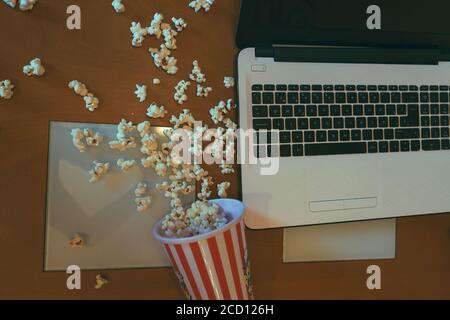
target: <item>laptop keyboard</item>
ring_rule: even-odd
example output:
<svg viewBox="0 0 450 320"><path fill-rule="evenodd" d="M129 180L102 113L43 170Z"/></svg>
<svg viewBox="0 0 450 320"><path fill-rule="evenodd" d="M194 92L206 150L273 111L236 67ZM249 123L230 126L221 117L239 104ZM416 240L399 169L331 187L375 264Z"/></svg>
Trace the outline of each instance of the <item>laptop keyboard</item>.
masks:
<svg viewBox="0 0 450 320"><path fill-rule="evenodd" d="M289 157L349 154L412 152L424 151L449 150L450 145L449 132L449 86L381 85L317 85L253 84L252 89L252 113L253 128L256 132L255 156L260 157L274 156ZM270 136L261 138L261 130L279 130L278 141L270 141Z"/></svg>

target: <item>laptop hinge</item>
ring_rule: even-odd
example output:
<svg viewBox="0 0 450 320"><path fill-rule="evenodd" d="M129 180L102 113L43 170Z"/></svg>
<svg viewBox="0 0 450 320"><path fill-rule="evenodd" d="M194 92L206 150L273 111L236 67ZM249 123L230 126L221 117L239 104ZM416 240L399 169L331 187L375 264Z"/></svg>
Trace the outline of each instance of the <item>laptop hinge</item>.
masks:
<svg viewBox="0 0 450 320"><path fill-rule="evenodd" d="M319 47L297 46L275 46L270 49L256 49L255 55L262 57L274 57L275 61L282 62L311 62L334 63L359 63L382 64L398 64L421 65L438 65L440 58L440 49L408 49L386 48L350 47Z"/></svg>

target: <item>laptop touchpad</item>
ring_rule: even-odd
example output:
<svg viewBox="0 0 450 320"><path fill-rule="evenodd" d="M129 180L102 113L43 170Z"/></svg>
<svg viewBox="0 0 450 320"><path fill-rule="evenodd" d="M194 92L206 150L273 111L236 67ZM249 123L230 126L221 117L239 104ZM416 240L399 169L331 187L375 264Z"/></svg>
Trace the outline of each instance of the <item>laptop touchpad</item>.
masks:
<svg viewBox="0 0 450 320"><path fill-rule="evenodd" d="M308 170L307 179L307 198L309 202L309 207L311 211L321 211L340 210L376 207L377 201L379 182L379 177L373 168L366 165L358 166L351 168L343 165L338 168L321 166L322 168L314 170Z"/></svg>

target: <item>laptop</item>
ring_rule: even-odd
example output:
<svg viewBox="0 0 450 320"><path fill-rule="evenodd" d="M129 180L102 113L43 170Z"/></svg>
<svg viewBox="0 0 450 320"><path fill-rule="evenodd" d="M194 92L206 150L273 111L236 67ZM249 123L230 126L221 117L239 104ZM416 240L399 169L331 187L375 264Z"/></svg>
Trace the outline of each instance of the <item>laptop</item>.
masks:
<svg viewBox="0 0 450 320"><path fill-rule="evenodd" d="M450 25L447 17L450 7L449 0L418 1L404 0L380 0L376 1L354 0L243 0L237 34L239 94L239 118L241 130L255 130L252 151L258 161L241 165L242 197L247 208L246 225L253 229L299 226L450 212L449 88L450 82ZM279 161L276 174L261 174L270 159ZM276 137L265 134L266 130L277 133Z"/></svg>

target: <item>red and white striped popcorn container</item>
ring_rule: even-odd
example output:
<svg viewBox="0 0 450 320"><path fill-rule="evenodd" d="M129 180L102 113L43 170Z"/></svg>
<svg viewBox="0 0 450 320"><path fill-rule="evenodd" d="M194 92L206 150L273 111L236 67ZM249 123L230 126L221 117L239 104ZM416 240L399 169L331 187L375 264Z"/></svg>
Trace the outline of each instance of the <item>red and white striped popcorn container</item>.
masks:
<svg viewBox="0 0 450 320"><path fill-rule="evenodd" d="M234 199L218 199L209 201L220 207L225 213L229 222L223 227L208 233L186 238L171 238L165 237L161 227L162 220L155 224L152 234L163 244L172 264L173 268L188 299L199 300L252 300L253 296L250 267L245 236L245 228L243 220L244 206L242 202Z"/></svg>

